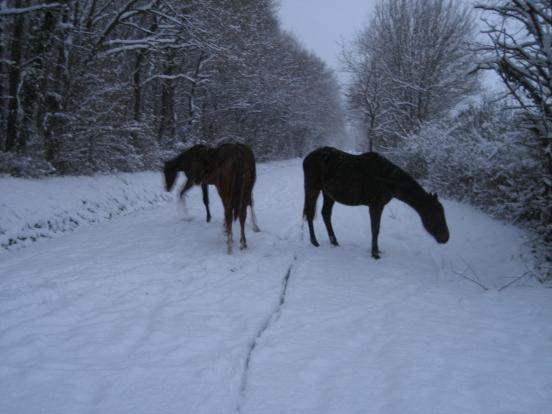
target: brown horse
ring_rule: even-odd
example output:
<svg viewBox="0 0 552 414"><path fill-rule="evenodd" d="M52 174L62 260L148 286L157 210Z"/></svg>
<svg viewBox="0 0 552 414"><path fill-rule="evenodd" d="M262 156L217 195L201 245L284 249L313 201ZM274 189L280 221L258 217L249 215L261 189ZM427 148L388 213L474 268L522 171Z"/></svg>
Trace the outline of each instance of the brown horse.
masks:
<svg viewBox="0 0 552 414"><path fill-rule="evenodd" d="M374 152L370 152L355 156L327 146L313 151L303 160L305 194L304 215L308 222L311 243L315 246L320 246L314 233L313 220L318 196L321 190L323 194L322 215L331 243L337 247L338 243L332 227L331 216L333 206L336 201L346 205L368 205L370 212L372 237L372 256L376 259L380 258L378 239L381 217L384 207L392 198L396 198L411 206L420 215L424 228L440 243L446 243L450 238L443 208L436 194L427 193L412 177L388 160Z"/></svg>
<svg viewBox="0 0 552 414"><path fill-rule="evenodd" d="M209 183L214 183L224 206L225 216L225 227L227 235L227 250L230 255L232 251L232 221L239 218L241 231L240 244L241 249L247 248L244 228L247 215L247 206L251 207L254 232L259 230L257 226L253 208L252 191L256 178L256 166L253 152L248 146L237 143L223 144L211 151L209 166L206 178Z"/></svg>
<svg viewBox="0 0 552 414"><path fill-rule="evenodd" d="M253 207L252 191L256 178L256 166L253 152L248 146L238 143L226 143L215 148L211 148L204 145L195 145L175 158L166 162L164 170L166 187L167 191L172 190L178 171L182 171L187 175L187 180L180 193L181 197L194 185L202 185L203 199L207 212L207 221L210 221L209 202L207 184L215 185L221 198L225 213L225 228L227 235L228 254L232 253L232 221L239 218L241 229L240 245L243 250L247 245L244 228L247 214L247 205L251 208L253 227L253 231L259 232Z"/></svg>

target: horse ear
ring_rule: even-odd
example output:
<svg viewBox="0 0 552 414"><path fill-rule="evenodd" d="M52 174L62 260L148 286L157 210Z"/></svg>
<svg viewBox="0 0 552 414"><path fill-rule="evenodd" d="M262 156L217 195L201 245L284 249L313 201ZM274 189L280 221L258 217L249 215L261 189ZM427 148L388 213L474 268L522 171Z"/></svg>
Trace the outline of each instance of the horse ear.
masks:
<svg viewBox="0 0 552 414"><path fill-rule="evenodd" d="M439 200L438 199L438 195L436 192L434 195L435 199Z"/></svg>

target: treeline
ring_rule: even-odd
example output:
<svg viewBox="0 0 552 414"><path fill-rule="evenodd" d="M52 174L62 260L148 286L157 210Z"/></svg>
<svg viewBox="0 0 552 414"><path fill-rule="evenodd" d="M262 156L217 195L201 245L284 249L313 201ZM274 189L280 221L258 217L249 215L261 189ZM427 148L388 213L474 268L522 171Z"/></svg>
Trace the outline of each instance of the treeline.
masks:
<svg viewBox="0 0 552 414"><path fill-rule="evenodd" d="M320 59L305 50L279 27L274 0L57 0L5 0L0 2L0 173L23 175L86 173L98 171L130 171L152 168L179 149L197 142L215 143L229 138L250 144L260 159L300 155L310 147L340 133L343 126L338 86L333 74Z"/></svg>
<svg viewBox="0 0 552 414"><path fill-rule="evenodd" d="M370 22L344 53L344 64L352 76L346 92L352 121L358 126L361 150L372 149L385 153L418 177L425 178L434 190L479 206L499 217L532 229L537 234L532 244L548 262L540 270L540 278L552 277L552 118L552 51L550 37L552 30L552 2L548 0L483 0L476 6L461 0L380 0ZM481 96L479 75L486 70L492 71L505 88L497 96Z"/></svg>

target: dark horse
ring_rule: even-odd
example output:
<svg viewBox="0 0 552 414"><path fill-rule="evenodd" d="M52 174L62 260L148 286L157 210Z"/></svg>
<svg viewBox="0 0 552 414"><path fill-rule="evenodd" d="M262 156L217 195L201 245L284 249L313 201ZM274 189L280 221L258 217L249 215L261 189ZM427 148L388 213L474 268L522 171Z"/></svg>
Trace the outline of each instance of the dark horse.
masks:
<svg viewBox="0 0 552 414"><path fill-rule="evenodd" d="M194 185L202 185L203 199L207 213L207 222L211 217L209 209L208 184L215 185L222 201L225 213L225 228L227 235L228 254L232 252L232 221L239 218L241 229L240 245L243 250L247 246L244 228L247 215L247 206L251 207L253 226L255 232L259 232L253 208L252 190L256 179L256 166L253 152L248 146L238 143L227 143L214 148L203 145L196 145L180 154L175 158L166 162L164 168L165 182L167 191L171 190L176 179L178 171L183 171L188 179L180 192L181 197Z"/></svg>
<svg viewBox="0 0 552 414"><path fill-rule="evenodd" d="M308 155L303 162L305 194L304 215L308 222L311 243L315 246L319 246L314 232L313 221L318 196L321 190L323 194L322 215L331 243L337 247L338 243L332 227L331 216L333 206L336 201L346 205L368 205L370 214L372 237L372 257L379 259L378 237L382 212L385 206L392 198L396 198L411 206L420 215L424 228L440 243L445 243L450 239L443 208L436 194L427 193L412 177L388 160L374 152L370 152L359 155L352 155L330 147L324 147L315 150Z"/></svg>
<svg viewBox="0 0 552 414"><path fill-rule="evenodd" d="M206 181L210 157L209 151L213 149L205 145L198 144L193 146L172 159L165 162L164 167L165 187L167 191L171 191L177 178L178 172L183 172L186 176L187 180L181 189L179 196L182 198L189 189L195 185L201 185L202 188L203 200L206 210L206 221L210 223L211 217L209 206L208 182Z"/></svg>

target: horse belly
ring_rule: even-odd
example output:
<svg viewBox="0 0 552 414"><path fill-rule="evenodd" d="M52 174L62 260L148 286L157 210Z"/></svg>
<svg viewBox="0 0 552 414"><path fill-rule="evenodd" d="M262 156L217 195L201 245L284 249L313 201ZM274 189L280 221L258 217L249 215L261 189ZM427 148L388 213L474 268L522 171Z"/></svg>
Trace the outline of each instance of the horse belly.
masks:
<svg viewBox="0 0 552 414"><path fill-rule="evenodd" d="M325 188L323 185L322 191L332 199L337 202L346 205L353 206L365 204L363 201L361 192L356 188L332 187L326 186Z"/></svg>

